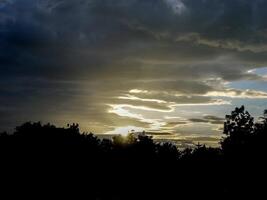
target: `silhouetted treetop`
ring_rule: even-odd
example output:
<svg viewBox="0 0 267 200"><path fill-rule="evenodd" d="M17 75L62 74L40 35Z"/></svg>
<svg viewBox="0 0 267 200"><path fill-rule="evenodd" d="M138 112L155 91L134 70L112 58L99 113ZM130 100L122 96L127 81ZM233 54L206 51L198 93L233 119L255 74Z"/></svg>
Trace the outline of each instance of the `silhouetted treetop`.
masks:
<svg viewBox="0 0 267 200"><path fill-rule="evenodd" d="M254 118L250 115L248 111L245 111L245 107L243 106L239 107L241 108L235 108L235 110L231 112L231 115L226 115L226 121L224 124L224 134L228 135L240 133L240 132L247 133L252 133L254 129Z"/></svg>
<svg viewBox="0 0 267 200"><path fill-rule="evenodd" d="M138 134L132 132L125 136L118 135L110 139L100 139L92 133L81 133L78 124L68 124L66 128L59 128L54 125L28 122L18 126L13 134L0 133L0 152L1 166L7 167L2 172L1 181L6 173L9 180L23 181L15 186L27 186L27 190L33 191L41 189L40 194L50 193L48 187L53 186L58 189L59 185L64 187L62 194L68 194L68 192L75 191L75 195L83 194L89 199L99 200L136 199L175 199L172 197L179 197L194 198L211 196L225 198L246 196L250 194L265 194L265 190L258 180L264 181L263 176L266 172L264 165L266 161L267 121L267 111L265 110L259 122L255 122L253 117L242 106L232 111L230 115L226 115L224 126L224 138L220 141L221 148L212 148L198 143L195 148L187 148L180 151L172 142L157 142L144 133ZM13 173L15 178L9 178Z"/></svg>

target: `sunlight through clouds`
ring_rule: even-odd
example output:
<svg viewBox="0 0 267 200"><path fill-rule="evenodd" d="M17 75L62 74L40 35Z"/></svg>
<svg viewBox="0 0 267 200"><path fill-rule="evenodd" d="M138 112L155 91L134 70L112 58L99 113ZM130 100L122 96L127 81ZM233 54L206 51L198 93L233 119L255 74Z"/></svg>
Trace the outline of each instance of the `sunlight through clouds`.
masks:
<svg viewBox="0 0 267 200"><path fill-rule="evenodd" d="M267 53L266 48L267 40L266 33L267 27L264 20L254 20L267 18L266 9L267 1L257 0L206 1L186 0L102 0L83 0L79 1L69 0L1 0L0 5L0 78L0 122L2 131L9 130L26 120L49 122L62 126L72 121L79 122L83 131L103 134L111 131L120 133L134 127L138 131L142 129L157 135L157 139L163 138L159 133L164 133L164 139L172 139L176 136L191 137L210 137L213 142L221 130L218 123L224 123L221 119L235 107L245 104L248 110L258 117L266 107L267 93Z"/></svg>

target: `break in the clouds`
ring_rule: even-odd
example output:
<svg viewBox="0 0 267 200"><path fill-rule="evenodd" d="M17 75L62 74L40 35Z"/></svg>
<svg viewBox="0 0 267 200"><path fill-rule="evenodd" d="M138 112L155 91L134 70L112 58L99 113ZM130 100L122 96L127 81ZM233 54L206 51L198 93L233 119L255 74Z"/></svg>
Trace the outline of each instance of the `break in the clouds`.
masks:
<svg viewBox="0 0 267 200"><path fill-rule="evenodd" d="M0 119L1 129L8 129L24 121L48 121L61 125L74 121L79 122L83 130L99 133L117 133L128 130L127 127L146 130L157 135L158 139L191 138L209 138L214 142L214 137L218 138L221 130L221 118L236 105L246 104L256 116L264 109L267 96L265 67L267 63L266 0L198 0L37 0L0 0Z"/></svg>
<svg viewBox="0 0 267 200"><path fill-rule="evenodd" d="M185 4L181 1L183 0L165 0L166 3L169 7L170 5L170 7L175 14L183 14L183 13L186 9Z"/></svg>

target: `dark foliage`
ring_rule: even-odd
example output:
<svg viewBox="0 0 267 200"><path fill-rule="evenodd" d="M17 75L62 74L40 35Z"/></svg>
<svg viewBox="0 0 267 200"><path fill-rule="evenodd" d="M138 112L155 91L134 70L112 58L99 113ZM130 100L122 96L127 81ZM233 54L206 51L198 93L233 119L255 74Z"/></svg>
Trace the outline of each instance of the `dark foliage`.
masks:
<svg viewBox="0 0 267 200"><path fill-rule="evenodd" d="M261 195L265 195L265 183L266 139L267 125L266 110L260 122L256 123L243 106L234 110L231 115L227 115L224 127L225 138L221 140L221 148L211 148L199 144L193 149L178 150L172 143L157 143L144 133L139 135L131 134L126 137L117 136L110 140L106 139L100 140L94 134L80 133L78 124L69 125L65 128L58 128L50 124L32 123L28 122L16 128L14 134L1 133L0 138L1 176L1 195L7 193L10 197L14 195L38 198L77 198L82 197L86 199L168 199L203 198L210 199L239 198L251 195L255 198Z"/></svg>

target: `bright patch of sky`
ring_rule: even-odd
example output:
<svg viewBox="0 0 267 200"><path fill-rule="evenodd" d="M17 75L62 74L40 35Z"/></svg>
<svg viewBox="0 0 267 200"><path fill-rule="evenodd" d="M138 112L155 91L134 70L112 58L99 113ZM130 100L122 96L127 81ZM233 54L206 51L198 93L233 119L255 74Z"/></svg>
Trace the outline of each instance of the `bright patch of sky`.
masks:
<svg viewBox="0 0 267 200"><path fill-rule="evenodd" d="M266 77L266 80L246 80L230 82L228 85L229 87L239 89L247 89L263 91L267 91L267 67L262 67L264 68L260 68L248 71L251 73L256 74L262 77Z"/></svg>
<svg viewBox="0 0 267 200"><path fill-rule="evenodd" d="M143 132L144 130L145 129L141 127L131 126L126 126L124 127L119 127L115 129L112 131L107 132L106 134L111 135L118 134L123 136L127 136L129 133L136 132Z"/></svg>

